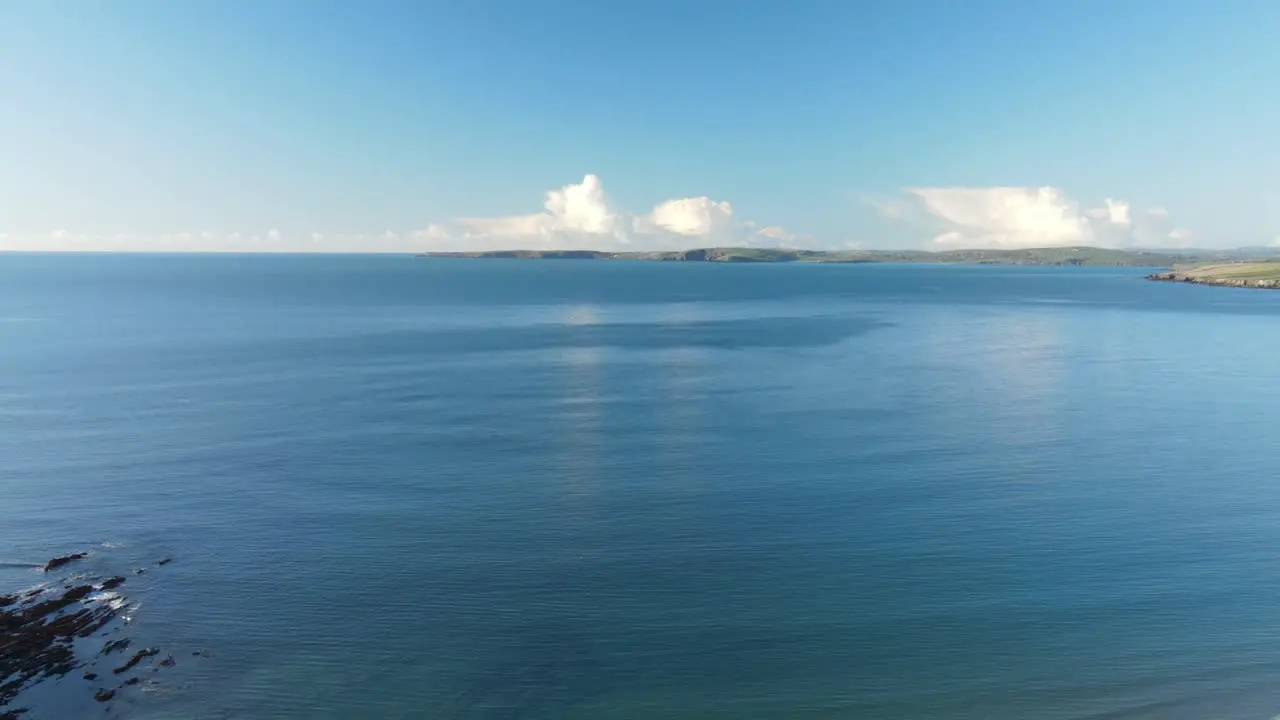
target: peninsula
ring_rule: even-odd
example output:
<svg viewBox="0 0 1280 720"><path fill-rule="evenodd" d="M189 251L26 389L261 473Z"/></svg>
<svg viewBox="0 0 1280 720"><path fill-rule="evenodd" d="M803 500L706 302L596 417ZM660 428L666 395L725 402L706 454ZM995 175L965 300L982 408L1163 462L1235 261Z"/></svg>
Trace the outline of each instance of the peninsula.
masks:
<svg viewBox="0 0 1280 720"><path fill-rule="evenodd" d="M431 258L540 259L563 260L629 260L740 263L780 263L791 262L814 263L928 263L1086 266L1171 267L1180 263L1201 262L1218 259L1214 256L1189 252L1116 250L1091 247L1062 247L1004 250L956 250L935 252L916 250L858 250L836 251L718 247L677 251L619 252L583 250L523 250L455 252L431 252L424 255Z"/></svg>
<svg viewBox="0 0 1280 720"><path fill-rule="evenodd" d="M1175 266L1172 270L1147 276L1149 280L1169 282L1178 282L1233 287L1280 289L1280 260L1253 262L1224 262L1186 266Z"/></svg>

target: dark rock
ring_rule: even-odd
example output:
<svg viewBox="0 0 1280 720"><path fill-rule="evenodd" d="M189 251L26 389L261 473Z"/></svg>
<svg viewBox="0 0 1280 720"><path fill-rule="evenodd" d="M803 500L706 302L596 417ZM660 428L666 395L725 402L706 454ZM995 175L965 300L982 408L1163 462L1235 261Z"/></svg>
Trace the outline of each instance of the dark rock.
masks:
<svg viewBox="0 0 1280 720"><path fill-rule="evenodd" d="M143 568L136 568L132 571L134 575L140 575L145 573L147 569Z"/></svg>
<svg viewBox="0 0 1280 720"><path fill-rule="evenodd" d="M119 588L125 580L120 577L94 578L71 585L46 585L16 594L0 596L0 691L0 720L16 716L9 708L22 692L39 682L64 676L81 667L86 681L96 681L100 674L90 671L77 653L83 650L77 639L94 637L112 622L117 621L127 604L118 599L97 601L90 599L98 588ZM120 675L159 651L148 647L136 653L115 673ZM102 654L125 650L131 641L122 638L103 645ZM104 703L115 697L117 690L98 689L95 698ZM87 555L80 555L54 559L50 564L63 565Z"/></svg>
<svg viewBox="0 0 1280 720"><path fill-rule="evenodd" d="M130 638L122 638L122 639L111 641L105 644L101 652L102 655L106 655L116 651L127 649L131 642Z"/></svg>
<svg viewBox="0 0 1280 720"><path fill-rule="evenodd" d="M48 561L44 568L44 572L49 572L72 562L86 558L88 553L73 553L71 555L56 557Z"/></svg>
<svg viewBox="0 0 1280 720"><path fill-rule="evenodd" d="M173 561L173 557L167 557L162 559L157 562L157 566L165 566Z"/></svg>
<svg viewBox="0 0 1280 720"><path fill-rule="evenodd" d="M164 660L159 663L161 667L172 667L176 665L176 661L172 655L168 655Z"/></svg>
<svg viewBox="0 0 1280 720"><path fill-rule="evenodd" d="M79 665L74 652L74 638L88 636L102 627L116 615L116 607L107 603L98 603L82 607L72 613L62 611L85 597L93 586L78 586L65 591L60 596L56 589L29 597L25 603L0 611L0 680L0 706L10 703L27 686L41 679L65 675Z"/></svg>
<svg viewBox="0 0 1280 720"><path fill-rule="evenodd" d="M0 712L0 720L20 720L20 716L30 711L26 708L18 708L16 709Z"/></svg>
<svg viewBox="0 0 1280 720"><path fill-rule="evenodd" d="M29 607L23 613L24 618L28 621L36 620L58 611L84 598L95 589L90 585L82 585L67 590L63 595L46 600Z"/></svg>
<svg viewBox="0 0 1280 720"><path fill-rule="evenodd" d="M144 659L158 654L159 650L155 648L146 648L139 651L124 665L112 671L115 674L121 674L133 668Z"/></svg>
<svg viewBox="0 0 1280 720"><path fill-rule="evenodd" d="M139 684L140 680L138 677L132 677L123 683L124 686L131 686Z"/></svg>

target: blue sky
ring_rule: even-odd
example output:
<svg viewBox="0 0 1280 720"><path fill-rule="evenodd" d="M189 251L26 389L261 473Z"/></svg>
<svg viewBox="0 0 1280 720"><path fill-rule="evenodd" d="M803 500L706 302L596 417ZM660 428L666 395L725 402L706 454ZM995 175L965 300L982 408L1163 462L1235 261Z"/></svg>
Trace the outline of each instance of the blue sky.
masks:
<svg viewBox="0 0 1280 720"><path fill-rule="evenodd" d="M891 247L1020 246L1043 245L1235 246L1271 243L1280 233L1279 45L1280 4L1266 0L1043 0L752 1L704 0L327 2L323 0L57 0L0 2L0 249L404 250L510 247L682 247L715 244Z"/></svg>

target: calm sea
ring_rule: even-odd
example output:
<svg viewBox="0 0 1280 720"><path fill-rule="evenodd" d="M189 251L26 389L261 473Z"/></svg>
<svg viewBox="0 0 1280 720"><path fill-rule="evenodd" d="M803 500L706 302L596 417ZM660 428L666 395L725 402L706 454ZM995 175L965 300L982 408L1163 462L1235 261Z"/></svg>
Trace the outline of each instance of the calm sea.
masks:
<svg viewBox="0 0 1280 720"><path fill-rule="evenodd" d="M1280 293L1145 283L1142 270L859 265L731 265L561 261L439 261L407 257L313 257L0 255L0 590L28 587L43 578L25 564L88 548L87 572L150 571L129 579L134 633L177 657L177 666L111 703L113 718L833 719L838 718L1272 718L1280 701ZM33 717L90 717L107 711L78 690L45 686L30 694Z"/></svg>

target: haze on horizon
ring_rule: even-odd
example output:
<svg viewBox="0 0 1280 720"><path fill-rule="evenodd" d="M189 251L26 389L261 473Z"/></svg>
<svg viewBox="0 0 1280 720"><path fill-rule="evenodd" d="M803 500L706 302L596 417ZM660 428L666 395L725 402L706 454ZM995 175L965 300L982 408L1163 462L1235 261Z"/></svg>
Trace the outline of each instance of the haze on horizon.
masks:
<svg viewBox="0 0 1280 720"><path fill-rule="evenodd" d="M178 3L65 1L0 4L0 250L115 250L321 252L528 249L650 250L716 246L900 249L1013 248L1076 245L1123 248L1216 248L1280 244L1280 205L1271 198L1280 173L1280 95L1268 91L1280 73L1280 4L1244 0L1035 3L992 0L950 5L918 0L874 4L811 0L766 3L556 0L552 3L225 1Z"/></svg>

